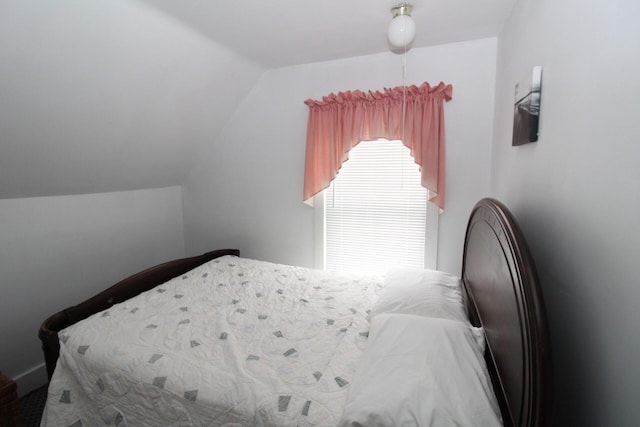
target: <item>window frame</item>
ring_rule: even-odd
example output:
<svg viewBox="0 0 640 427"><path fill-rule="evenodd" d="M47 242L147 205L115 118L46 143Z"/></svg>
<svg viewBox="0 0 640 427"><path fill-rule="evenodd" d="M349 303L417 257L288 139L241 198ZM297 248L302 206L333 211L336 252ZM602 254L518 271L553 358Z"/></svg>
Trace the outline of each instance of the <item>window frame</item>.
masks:
<svg viewBox="0 0 640 427"><path fill-rule="evenodd" d="M325 192L330 189L327 188L314 196L313 200L314 212L314 267L317 269L326 269L326 199ZM430 269L437 269L438 230L440 209L433 203L427 200L426 223L424 241L424 260L423 267Z"/></svg>

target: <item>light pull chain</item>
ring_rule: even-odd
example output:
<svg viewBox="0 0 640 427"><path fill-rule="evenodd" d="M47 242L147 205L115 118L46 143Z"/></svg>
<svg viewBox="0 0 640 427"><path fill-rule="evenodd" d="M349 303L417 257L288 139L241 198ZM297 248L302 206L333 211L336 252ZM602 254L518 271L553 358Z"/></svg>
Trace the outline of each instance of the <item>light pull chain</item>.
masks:
<svg viewBox="0 0 640 427"><path fill-rule="evenodd" d="M407 48L405 44L403 56L402 73L402 81L403 95L402 106L401 129L401 140L402 144L406 146L405 143L405 129L407 93L406 86L406 70L407 66L406 62L407 52ZM405 175L405 167L404 162L401 163L402 173L402 188L404 187Z"/></svg>
<svg viewBox="0 0 640 427"><path fill-rule="evenodd" d="M402 111L402 119L401 126L402 124L401 133L401 139L404 144L405 134L405 129L406 107L406 65L407 49L405 45L403 54L402 77L403 96Z"/></svg>

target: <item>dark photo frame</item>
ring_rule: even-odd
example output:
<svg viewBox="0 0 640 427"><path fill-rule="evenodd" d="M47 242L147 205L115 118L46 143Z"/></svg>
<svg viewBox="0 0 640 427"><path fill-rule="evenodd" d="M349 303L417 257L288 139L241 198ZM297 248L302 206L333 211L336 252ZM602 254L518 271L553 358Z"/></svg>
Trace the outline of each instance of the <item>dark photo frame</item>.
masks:
<svg viewBox="0 0 640 427"><path fill-rule="evenodd" d="M532 74L515 85L515 98L512 146L517 146L538 141L538 136L540 111L541 89L541 79L542 69L539 65L532 69Z"/></svg>

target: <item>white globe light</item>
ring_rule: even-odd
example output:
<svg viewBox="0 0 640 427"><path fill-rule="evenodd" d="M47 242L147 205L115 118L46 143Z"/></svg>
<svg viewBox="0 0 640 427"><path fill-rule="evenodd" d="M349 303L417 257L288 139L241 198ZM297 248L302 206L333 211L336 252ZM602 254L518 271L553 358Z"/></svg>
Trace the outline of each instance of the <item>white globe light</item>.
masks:
<svg viewBox="0 0 640 427"><path fill-rule="evenodd" d="M409 46L413 41L415 37L416 29L415 23L411 17L407 15L398 15L392 19L388 31L388 41L395 49L403 49Z"/></svg>

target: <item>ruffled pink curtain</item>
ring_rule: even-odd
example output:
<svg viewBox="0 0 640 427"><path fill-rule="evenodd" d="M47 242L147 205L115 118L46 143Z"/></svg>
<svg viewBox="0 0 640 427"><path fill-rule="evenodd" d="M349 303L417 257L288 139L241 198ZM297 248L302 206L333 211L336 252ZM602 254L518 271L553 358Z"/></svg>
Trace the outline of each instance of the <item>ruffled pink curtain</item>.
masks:
<svg viewBox="0 0 640 427"><path fill-rule="evenodd" d="M445 190L444 101L450 101L452 94L452 86L441 83L434 87L424 83L419 86L397 87L374 92L350 91L327 95L320 101L308 100L304 103L309 107L304 186L304 201L308 203L313 196L329 186L348 157L348 152L361 141L383 138L402 141L421 168L423 186L431 191L431 201L443 210ZM402 121L404 115L404 127Z"/></svg>

